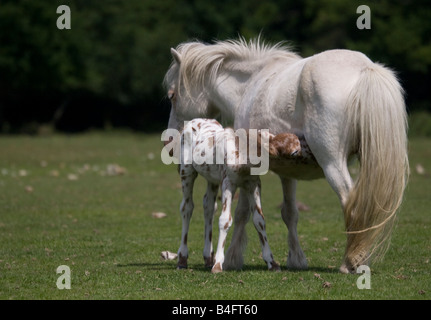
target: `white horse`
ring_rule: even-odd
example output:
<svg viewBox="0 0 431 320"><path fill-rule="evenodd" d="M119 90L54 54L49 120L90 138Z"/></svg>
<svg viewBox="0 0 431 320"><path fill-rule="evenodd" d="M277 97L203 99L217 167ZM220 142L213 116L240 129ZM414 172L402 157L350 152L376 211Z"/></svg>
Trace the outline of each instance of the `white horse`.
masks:
<svg viewBox="0 0 431 320"><path fill-rule="evenodd" d="M345 273L354 272L359 265L368 263L370 258L381 257L387 247L394 219L401 203L408 176L407 137L406 114L402 89L393 72L380 64L374 63L362 53L346 50L330 50L304 59L280 44L269 46L258 40L247 42L242 39L224 41L209 45L198 42L183 43L171 51L174 61L165 76L164 86L176 94L176 106L171 109L169 128L181 129L184 121L199 117L213 118L220 114L227 119L233 120L235 128L269 129L273 133L291 132L304 137L319 166L299 163L292 163L281 166L270 167L281 179L283 194L282 218L289 230L287 268L304 269L308 267L307 260L299 243L297 231L298 213L295 203L296 180L325 177L338 196L343 210L347 240L343 262L339 270ZM250 215L247 198L241 191L235 216L233 237L225 259L224 268L241 268L245 238L245 225ZM360 163L359 177L353 182L348 170L348 163L355 155Z"/></svg>

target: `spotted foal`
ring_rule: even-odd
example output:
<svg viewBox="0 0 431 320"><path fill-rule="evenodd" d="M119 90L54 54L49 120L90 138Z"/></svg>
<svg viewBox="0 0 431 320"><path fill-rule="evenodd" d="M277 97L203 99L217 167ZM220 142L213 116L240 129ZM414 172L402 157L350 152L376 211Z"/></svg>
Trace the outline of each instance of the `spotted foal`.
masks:
<svg viewBox="0 0 431 320"><path fill-rule="evenodd" d="M182 146L183 150L187 138L189 142L192 162L184 161L184 155L187 151L183 151L179 167L179 173L181 178L183 197L180 207L182 222L182 230L181 243L178 252L178 268L187 268L188 249L187 242L190 221L194 207L193 200L193 188L195 179L199 174L207 180L207 189L203 201L205 224L204 236L205 242L203 255L206 267L212 267L212 273L221 272L223 268L225 243L228 231L232 224L231 206L233 197L238 187L243 189L248 196L249 205L253 210L253 223L258 233L262 249L262 256L270 270L280 270L279 266L274 259L267 238L265 227L265 222L262 210L260 192L260 179L258 175L250 175L250 162L242 164L237 161L233 164L226 159L231 155L238 159L239 153L239 147L235 139L235 133L231 128L224 129L216 120L202 119L194 119L186 124L181 135ZM272 159L279 157L295 157L301 155L301 147L297 136L291 134L273 135L269 134L269 142L267 146L269 154ZM217 207L216 197L220 184L222 185L222 210L219 220L219 237L215 260L212 245L212 226L214 213ZM221 151L223 162L215 161ZM258 137L258 146L260 146L261 136L259 132ZM208 150L213 152L209 155L205 154ZM184 133L189 133L190 137L186 137ZM220 146L224 146L219 150L214 150ZM211 161L202 161L203 158Z"/></svg>

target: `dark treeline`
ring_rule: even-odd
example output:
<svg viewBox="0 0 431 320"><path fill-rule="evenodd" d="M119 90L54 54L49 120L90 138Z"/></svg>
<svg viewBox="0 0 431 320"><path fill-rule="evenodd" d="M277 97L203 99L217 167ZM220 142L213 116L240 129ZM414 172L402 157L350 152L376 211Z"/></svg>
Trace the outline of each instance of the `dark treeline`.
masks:
<svg viewBox="0 0 431 320"><path fill-rule="evenodd" d="M37 132L40 125L52 125L59 131L76 132L92 128L126 127L147 132L161 129L166 125L169 108L161 85L163 77L171 62L170 49L185 41L197 39L209 43L217 39L236 38L240 35L248 39L262 34L262 38L271 43L288 40L298 53L305 57L327 49L344 48L362 51L373 60L383 63L397 71L405 89L409 111L422 110L431 111L430 96L431 36L431 5L429 0L367 1L335 0L327 1L305 0L275 0L269 1L253 0L219 1L177 0L103 0L98 1L82 0L20 0L6 1L0 0L0 133ZM361 14L356 12L357 6L367 4L371 10L371 29L358 29L355 23ZM61 14L56 12L59 5L69 5L71 12L71 29L58 29L56 23Z"/></svg>

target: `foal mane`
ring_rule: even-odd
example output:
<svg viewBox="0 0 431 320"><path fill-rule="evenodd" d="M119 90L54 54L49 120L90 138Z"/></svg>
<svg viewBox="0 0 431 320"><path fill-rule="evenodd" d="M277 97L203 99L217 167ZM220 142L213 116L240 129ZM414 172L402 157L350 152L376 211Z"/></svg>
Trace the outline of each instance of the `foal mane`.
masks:
<svg viewBox="0 0 431 320"><path fill-rule="evenodd" d="M182 43L175 49L181 54L181 62L179 67L174 60L164 80L165 87L171 86L178 77L178 88L184 87L184 93L179 90L179 94L185 94L192 98L191 91L204 93L206 85L213 83L221 69L229 62L231 67L241 63L251 69L255 65L258 67L270 59L283 59L287 62L300 59L301 57L292 51L290 47L284 42L280 42L274 45L265 44L259 37L248 42L245 39L218 41L213 44L206 44L196 41ZM253 64L253 62L262 62L259 64Z"/></svg>

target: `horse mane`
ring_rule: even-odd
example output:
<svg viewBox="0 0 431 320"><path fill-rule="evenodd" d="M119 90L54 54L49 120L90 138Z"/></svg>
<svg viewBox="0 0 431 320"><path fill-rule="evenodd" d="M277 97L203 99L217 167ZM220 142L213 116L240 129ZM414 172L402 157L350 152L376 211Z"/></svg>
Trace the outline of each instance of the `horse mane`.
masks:
<svg viewBox="0 0 431 320"><path fill-rule="evenodd" d="M269 59L284 59L288 61L293 61L302 58L292 51L290 46L284 42L280 42L274 45L265 44L259 37L248 42L243 37L236 40L217 41L213 44L207 44L197 41L186 42L178 45L176 49L181 54L181 62L179 67L174 60L164 80L165 87L171 86L178 77L178 94L180 95L184 93L192 99L192 91L203 92L207 84L213 83L221 69L227 65L234 66L240 64L248 66L248 68L252 68L252 62L262 62L258 65L263 66L265 61ZM184 88L184 92L181 92L180 88Z"/></svg>

